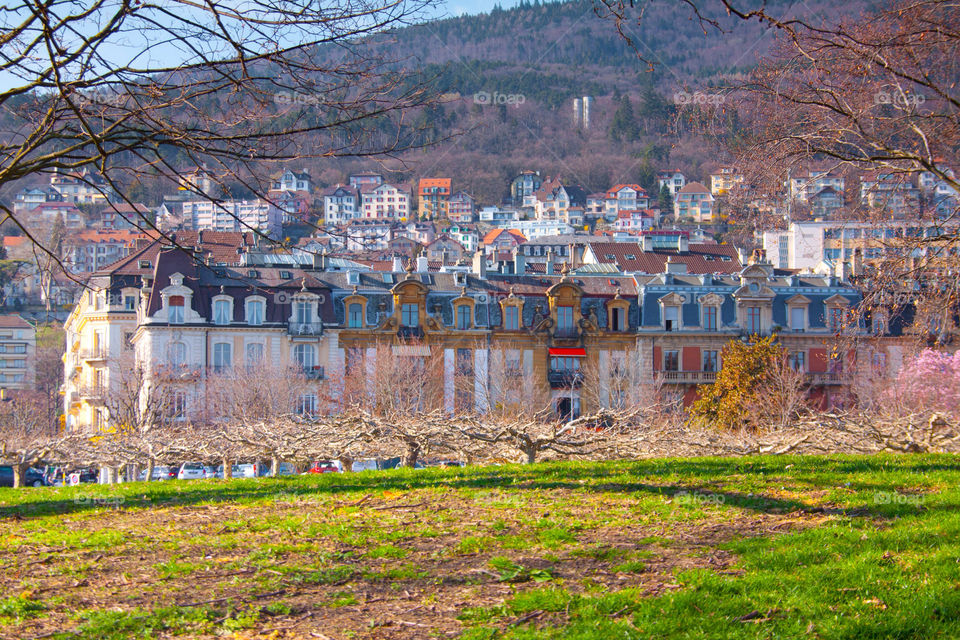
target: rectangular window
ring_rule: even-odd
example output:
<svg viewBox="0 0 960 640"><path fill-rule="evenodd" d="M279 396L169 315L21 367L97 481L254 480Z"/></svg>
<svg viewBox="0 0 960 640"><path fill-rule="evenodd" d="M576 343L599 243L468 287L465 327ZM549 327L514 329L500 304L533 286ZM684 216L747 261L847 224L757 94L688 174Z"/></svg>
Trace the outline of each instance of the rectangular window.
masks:
<svg viewBox="0 0 960 640"><path fill-rule="evenodd" d="M471 325L470 318L470 306L465 304L457 306L456 323L456 328L462 330L469 329Z"/></svg>
<svg viewBox="0 0 960 640"><path fill-rule="evenodd" d="M798 330L804 329L804 315L805 309L801 307L791 307L790 312L790 325L791 329Z"/></svg>
<svg viewBox="0 0 960 640"><path fill-rule="evenodd" d="M171 296L169 300L168 311L168 322L171 324L184 324L184 317L185 301L183 296Z"/></svg>
<svg viewBox="0 0 960 640"><path fill-rule="evenodd" d="M316 415L318 403L317 396L314 394L302 394L297 398L296 413L299 415L308 417Z"/></svg>
<svg viewBox="0 0 960 640"><path fill-rule="evenodd" d="M170 418L174 420L181 420L186 417L187 409L187 400L186 393L181 391L173 391L170 396L170 404L168 412Z"/></svg>
<svg viewBox="0 0 960 640"><path fill-rule="evenodd" d="M401 324L405 327L415 327L419 326L419 308L417 304L411 303L404 303L401 308Z"/></svg>
<svg viewBox="0 0 960 640"><path fill-rule="evenodd" d="M666 331L672 331L679 328L679 306L666 306L664 309L664 327Z"/></svg>
<svg viewBox="0 0 960 640"><path fill-rule="evenodd" d="M796 352L792 352L789 357L789 364L792 369L799 372L806 372L805 361L805 352L801 351Z"/></svg>
<svg viewBox="0 0 960 640"><path fill-rule="evenodd" d="M362 311L362 305L359 303L352 303L349 305L348 316L348 326L351 328L360 328L363 326Z"/></svg>
<svg viewBox="0 0 960 640"><path fill-rule="evenodd" d="M246 362L248 366L256 365L262 362L264 353L264 345L261 343L251 343L246 345Z"/></svg>
<svg viewBox="0 0 960 640"><path fill-rule="evenodd" d="M761 311L760 307L748 307L746 311L746 328L748 333L752 335L761 333Z"/></svg>
<svg viewBox="0 0 960 640"><path fill-rule="evenodd" d="M679 350L669 350L664 352L663 358L664 360L664 371L679 371Z"/></svg>
<svg viewBox="0 0 960 640"><path fill-rule="evenodd" d="M504 326L506 330L519 330L519 308L515 306L509 306L505 308L505 319Z"/></svg>
<svg viewBox="0 0 960 640"><path fill-rule="evenodd" d="M573 330L573 306L557 306L557 325L559 330Z"/></svg>
<svg viewBox="0 0 960 640"><path fill-rule="evenodd" d="M295 308L296 323L303 325L310 324L312 321L312 306L310 301L304 300L297 300Z"/></svg>
<svg viewBox="0 0 960 640"><path fill-rule="evenodd" d="M843 308L831 308L829 311L829 328L833 331L838 331L842 328L843 318Z"/></svg>
<svg viewBox="0 0 960 640"><path fill-rule="evenodd" d="M618 307L611 309L611 331L623 331L626 329L625 316L625 309Z"/></svg>
<svg viewBox="0 0 960 640"><path fill-rule="evenodd" d="M711 306L703 308L703 329L707 331L717 331L717 307Z"/></svg>
<svg viewBox="0 0 960 640"><path fill-rule="evenodd" d="M715 350L704 350L702 353L702 371L707 372L714 372L718 371L718 363L719 365L718 352Z"/></svg>
<svg viewBox="0 0 960 640"><path fill-rule="evenodd" d="M228 343L217 343L213 345L214 347L214 359L214 371L222 371L231 366L231 345Z"/></svg>
<svg viewBox="0 0 960 640"><path fill-rule="evenodd" d="M459 375L473 375L473 351L469 349L461 348L456 349L456 370Z"/></svg>
<svg viewBox="0 0 960 640"><path fill-rule="evenodd" d="M571 372L579 370L580 366L580 358L574 357L561 357L559 356L551 358L551 370L556 371Z"/></svg>
<svg viewBox="0 0 960 640"><path fill-rule="evenodd" d="M136 308L136 296L124 296L124 309L127 311L134 311Z"/></svg>

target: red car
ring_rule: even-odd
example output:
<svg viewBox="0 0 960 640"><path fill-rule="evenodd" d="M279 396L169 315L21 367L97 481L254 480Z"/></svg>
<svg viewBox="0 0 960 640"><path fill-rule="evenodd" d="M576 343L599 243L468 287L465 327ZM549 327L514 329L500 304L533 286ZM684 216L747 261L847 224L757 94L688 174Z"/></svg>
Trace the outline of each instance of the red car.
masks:
<svg viewBox="0 0 960 640"><path fill-rule="evenodd" d="M308 473L320 474L327 473L336 473L341 471L337 463L330 461L314 461L306 472Z"/></svg>

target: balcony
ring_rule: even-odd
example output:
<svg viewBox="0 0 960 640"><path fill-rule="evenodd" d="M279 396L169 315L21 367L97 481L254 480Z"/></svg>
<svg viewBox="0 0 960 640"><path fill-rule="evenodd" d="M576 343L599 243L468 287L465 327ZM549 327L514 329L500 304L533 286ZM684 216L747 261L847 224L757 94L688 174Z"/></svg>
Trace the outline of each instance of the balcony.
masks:
<svg viewBox="0 0 960 640"><path fill-rule="evenodd" d="M582 385L583 379L583 374L578 370L560 370L550 369L547 374L547 378L551 388L578 388Z"/></svg>
<svg viewBox="0 0 960 640"><path fill-rule="evenodd" d="M80 359L87 361L99 361L106 360L108 356L108 349L104 347L97 347L93 348L85 348L80 350Z"/></svg>
<svg viewBox="0 0 960 640"><path fill-rule="evenodd" d="M313 322L291 321L288 324L288 334L292 336L315 337L320 336L323 331L323 323L318 321Z"/></svg>
<svg viewBox="0 0 960 640"><path fill-rule="evenodd" d="M157 377L163 380L170 381L187 381L199 379L203 373L204 367L188 365L180 365L160 364L155 367L154 372Z"/></svg>
<svg viewBox="0 0 960 640"><path fill-rule="evenodd" d="M315 366L311 367L306 367L302 369L302 373L307 379L316 380L320 380L324 379L324 367L320 366Z"/></svg>
<svg viewBox="0 0 960 640"><path fill-rule="evenodd" d="M423 329L419 326L401 326L398 330L397 335L401 338L423 338L424 334Z"/></svg>
<svg viewBox="0 0 960 640"><path fill-rule="evenodd" d="M106 399L108 391L107 386L102 384L87 384L79 387L79 394L81 398L89 402L100 402Z"/></svg>
<svg viewBox="0 0 960 640"><path fill-rule="evenodd" d="M817 386L840 385L844 384L847 382L846 378L842 372L825 372L821 373L808 373L807 375L811 385Z"/></svg>
<svg viewBox="0 0 960 640"><path fill-rule="evenodd" d="M665 384L711 384L716 381L717 371L660 371L656 373Z"/></svg>

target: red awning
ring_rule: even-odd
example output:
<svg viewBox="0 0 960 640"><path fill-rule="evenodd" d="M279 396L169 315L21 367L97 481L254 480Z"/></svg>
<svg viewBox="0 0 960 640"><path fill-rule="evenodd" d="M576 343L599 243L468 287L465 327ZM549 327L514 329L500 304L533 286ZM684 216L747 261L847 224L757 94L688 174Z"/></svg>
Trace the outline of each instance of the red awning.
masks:
<svg viewBox="0 0 960 640"><path fill-rule="evenodd" d="M584 348L549 348L549 355L552 356L581 357L585 357L586 353Z"/></svg>

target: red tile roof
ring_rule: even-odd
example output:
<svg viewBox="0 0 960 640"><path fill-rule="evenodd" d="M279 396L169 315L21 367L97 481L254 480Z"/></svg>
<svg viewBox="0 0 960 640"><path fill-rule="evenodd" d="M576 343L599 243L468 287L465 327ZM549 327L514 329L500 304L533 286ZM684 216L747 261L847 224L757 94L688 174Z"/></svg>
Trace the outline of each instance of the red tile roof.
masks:
<svg viewBox="0 0 960 640"><path fill-rule="evenodd" d="M0 315L0 327L5 328L23 328L32 329L34 325L32 325L20 316L15 314L11 314L7 315Z"/></svg>
<svg viewBox="0 0 960 640"><path fill-rule="evenodd" d="M736 249L731 245L705 244L690 243L688 252L680 253L675 250L658 250L643 252L641 244L622 242L593 242L590 247L599 262L612 262L607 256L613 256L613 261L621 271L656 274L664 271L668 256L674 262L687 264L687 272L691 274L737 273L743 270Z"/></svg>

